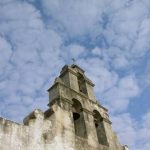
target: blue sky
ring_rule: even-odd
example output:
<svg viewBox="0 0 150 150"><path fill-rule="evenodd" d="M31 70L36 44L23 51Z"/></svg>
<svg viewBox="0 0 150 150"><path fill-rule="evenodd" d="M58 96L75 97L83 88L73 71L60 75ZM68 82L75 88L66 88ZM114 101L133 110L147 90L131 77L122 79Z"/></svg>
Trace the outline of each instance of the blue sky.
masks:
<svg viewBox="0 0 150 150"><path fill-rule="evenodd" d="M113 128L117 133L122 144L128 144L131 150L146 150L150 149L150 145L149 141L150 137L150 61L150 6L150 0L81 0L62 0L0 0L0 115L5 118L20 122L30 112L36 108L46 109L48 101L48 94L46 90L50 87L54 79L59 73L62 66L72 63L71 59L75 58L78 64L85 70L87 75L95 84L95 91L98 101L108 108L113 122Z"/></svg>

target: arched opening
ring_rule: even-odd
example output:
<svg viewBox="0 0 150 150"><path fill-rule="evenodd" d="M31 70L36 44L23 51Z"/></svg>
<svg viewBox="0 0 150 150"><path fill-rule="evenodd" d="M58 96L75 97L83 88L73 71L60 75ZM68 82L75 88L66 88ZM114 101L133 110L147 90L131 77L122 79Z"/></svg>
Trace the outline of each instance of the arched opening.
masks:
<svg viewBox="0 0 150 150"><path fill-rule="evenodd" d="M87 137L85 122L83 113L82 109L82 105L81 104L78 100L74 99L73 100L72 111L73 115L73 119L75 131L75 135L85 138Z"/></svg>
<svg viewBox="0 0 150 150"><path fill-rule="evenodd" d="M94 115L94 122L96 130L98 140L99 144L106 145L107 147L108 144L106 135L104 126L102 117L101 117L100 113L96 110L93 111Z"/></svg>
<svg viewBox="0 0 150 150"><path fill-rule="evenodd" d="M79 73L78 73L77 77L78 81L79 91L85 94L87 94L87 92L85 80L83 75Z"/></svg>

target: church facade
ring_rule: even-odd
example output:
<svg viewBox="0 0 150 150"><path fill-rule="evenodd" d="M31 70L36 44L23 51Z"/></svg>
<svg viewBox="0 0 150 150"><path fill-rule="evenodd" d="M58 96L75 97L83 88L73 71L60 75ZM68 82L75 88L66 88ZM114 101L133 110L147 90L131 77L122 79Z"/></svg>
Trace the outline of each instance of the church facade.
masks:
<svg viewBox="0 0 150 150"><path fill-rule="evenodd" d="M49 97L49 109L44 112L38 109L35 110L31 113L23 120L23 124L19 124L12 121L7 120L3 118L0 118L0 150L128 150L128 146L122 146L119 142L116 134L112 131L111 122L108 115L108 110L97 102L93 89L94 85L90 79L85 76L84 70L74 64L70 66L66 65L62 68L59 76L55 80L53 85L48 89Z"/></svg>

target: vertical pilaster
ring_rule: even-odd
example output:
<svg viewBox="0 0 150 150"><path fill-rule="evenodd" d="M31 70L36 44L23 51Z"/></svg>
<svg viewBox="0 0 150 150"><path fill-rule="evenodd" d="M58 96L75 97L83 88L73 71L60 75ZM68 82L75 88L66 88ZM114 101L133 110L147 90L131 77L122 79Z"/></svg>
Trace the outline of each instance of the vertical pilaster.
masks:
<svg viewBox="0 0 150 150"><path fill-rule="evenodd" d="M117 149L120 150L120 147L121 149L119 142L117 146L117 141L114 134L112 130L111 123L111 121L107 120L109 119L103 118L103 123L105 131L108 144L108 147L109 145L110 149L115 150Z"/></svg>
<svg viewBox="0 0 150 150"><path fill-rule="evenodd" d="M65 150L68 149L66 150L71 150L75 149L75 141L74 126L73 121L72 108L71 110L72 106L72 101L69 100L64 98L60 98L61 115L62 122L60 123L62 124L61 129L63 144Z"/></svg>
<svg viewBox="0 0 150 150"><path fill-rule="evenodd" d="M88 110L84 108L83 107L83 112L85 120L86 129L87 133L87 136L88 144L94 147L97 147L98 145L98 141L96 132L94 122L93 113Z"/></svg>

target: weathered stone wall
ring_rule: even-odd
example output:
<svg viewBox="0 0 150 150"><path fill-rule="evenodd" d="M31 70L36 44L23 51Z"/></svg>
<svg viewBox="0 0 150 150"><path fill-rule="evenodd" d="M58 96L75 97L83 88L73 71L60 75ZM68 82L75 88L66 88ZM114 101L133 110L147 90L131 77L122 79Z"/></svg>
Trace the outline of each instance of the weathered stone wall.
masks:
<svg viewBox="0 0 150 150"><path fill-rule="evenodd" d="M28 130L30 129L22 125L20 125L14 122L1 118L0 119L0 150L12 150L10 149L19 150L23 149L27 146L28 140Z"/></svg>
<svg viewBox="0 0 150 150"><path fill-rule="evenodd" d="M92 116L90 114L89 119L90 120L86 120L86 128L88 136L88 138L82 138L75 135L75 133L72 116L72 112L68 110L65 110L61 107L55 104L53 104L52 108L54 112L48 116L49 115L44 115L40 110L36 110L24 119L24 123L25 125L18 124L8 120L1 118L0 121L0 150L11 150L9 149L16 150L122 150L122 146L116 146L117 141L116 140L114 135L109 131L111 136L112 143L109 147L101 145L98 143L95 131L93 129L93 125L88 121L92 120Z"/></svg>

